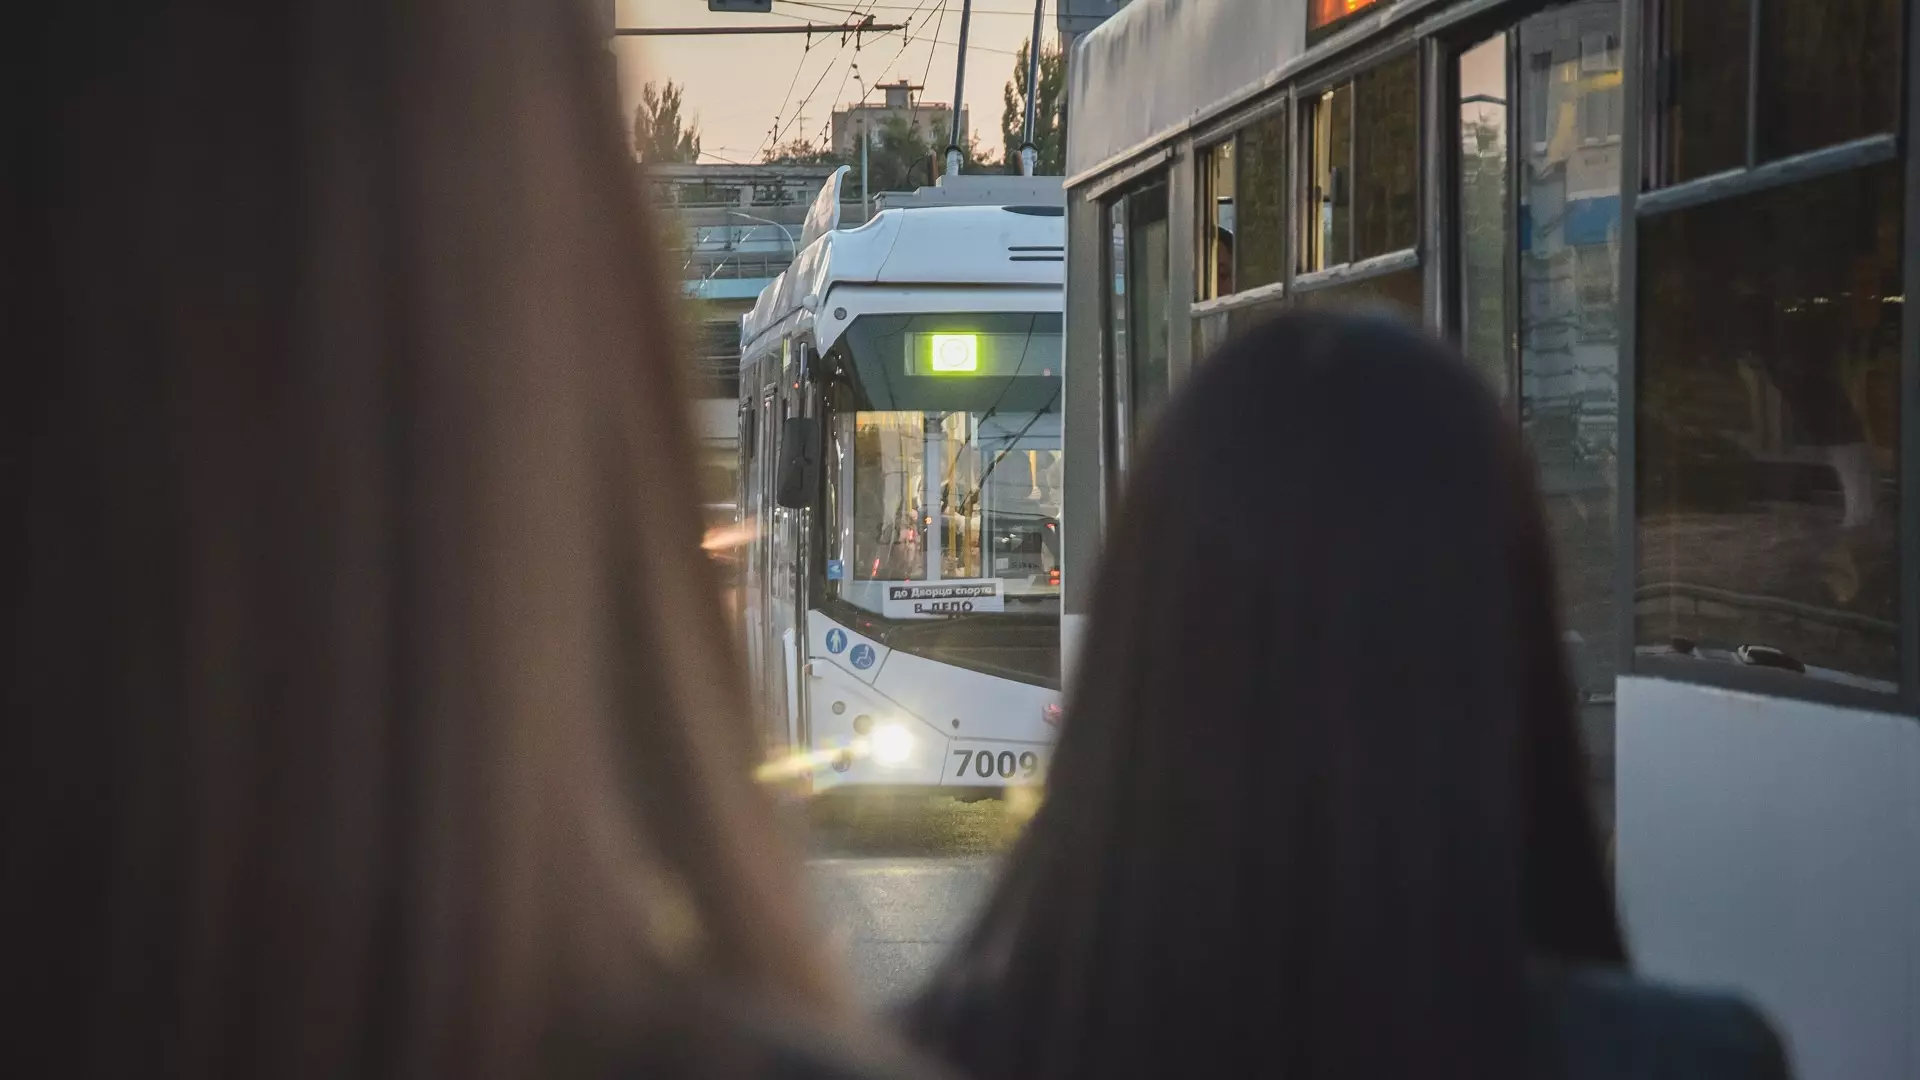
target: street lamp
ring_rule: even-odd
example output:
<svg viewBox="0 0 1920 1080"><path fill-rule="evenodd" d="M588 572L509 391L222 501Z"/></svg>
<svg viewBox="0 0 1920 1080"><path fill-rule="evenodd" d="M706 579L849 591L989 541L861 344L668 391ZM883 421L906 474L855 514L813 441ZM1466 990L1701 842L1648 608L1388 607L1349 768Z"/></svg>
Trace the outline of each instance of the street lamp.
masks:
<svg viewBox="0 0 1920 1080"><path fill-rule="evenodd" d="M725 209L723 213L761 224L770 225L780 230L789 246L790 256L797 257L797 244L788 226L773 220L732 209ZM703 278L702 282L710 281L728 262L732 261L736 252L730 251L728 255L717 261ZM691 255L688 260L689 265L693 259ZM729 248L733 243L729 237Z"/></svg>
<svg viewBox="0 0 1920 1080"><path fill-rule="evenodd" d="M789 228L782 223L729 208L725 213L761 224L771 225L780 229L789 245L790 253L797 257L797 245Z"/></svg>
<svg viewBox="0 0 1920 1080"><path fill-rule="evenodd" d="M851 66L852 76L862 91L858 112L861 147L861 171L862 219L867 221L871 216L868 180L868 159L870 143L869 120L866 106L870 91L860 74L856 63Z"/></svg>

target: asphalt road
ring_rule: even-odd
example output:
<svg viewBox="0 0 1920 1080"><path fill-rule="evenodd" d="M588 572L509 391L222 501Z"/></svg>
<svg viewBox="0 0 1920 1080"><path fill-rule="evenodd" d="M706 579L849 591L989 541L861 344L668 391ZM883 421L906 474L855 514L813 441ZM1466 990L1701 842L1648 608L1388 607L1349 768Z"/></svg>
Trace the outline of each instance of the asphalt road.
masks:
<svg viewBox="0 0 1920 1080"><path fill-rule="evenodd" d="M809 809L809 870L818 916L829 945L849 974L858 999L869 1008L884 1009L912 992L965 930L993 880L998 856L1017 833L1024 808L996 801L965 804L944 798L873 801L824 799Z"/></svg>

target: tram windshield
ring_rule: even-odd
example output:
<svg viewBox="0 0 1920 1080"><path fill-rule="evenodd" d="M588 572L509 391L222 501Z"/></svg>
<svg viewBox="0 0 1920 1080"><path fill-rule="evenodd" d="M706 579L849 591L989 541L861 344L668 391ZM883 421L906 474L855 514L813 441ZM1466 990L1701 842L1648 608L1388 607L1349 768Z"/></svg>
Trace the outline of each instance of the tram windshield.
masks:
<svg viewBox="0 0 1920 1080"><path fill-rule="evenodd" d="M1058 615L1061 458L1061 316L1057 313L946 313L861 316L833 353L826 578L830 594L884 619L929 619L1023 613Z"/></svg>

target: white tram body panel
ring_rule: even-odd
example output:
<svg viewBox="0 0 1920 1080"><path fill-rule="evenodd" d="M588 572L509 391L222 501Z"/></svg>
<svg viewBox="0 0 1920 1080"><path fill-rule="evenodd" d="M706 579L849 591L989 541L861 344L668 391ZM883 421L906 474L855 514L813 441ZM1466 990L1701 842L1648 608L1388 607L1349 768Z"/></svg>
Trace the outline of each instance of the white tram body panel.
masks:
<svg viewBox="0 0 1920 1080"><path fill-rule="evenodd" d="M1912 718L1653 678L1627 676L1619 679L1617 862L1618 887L1632 954L1646 973L1687 983L1734 988L1751 995L1783 1024L1798 1077L1920 1077L1920 725Z"/></svg>
<svg viewBox="0 0 1920 1080"><path fill-rule="evenodd" d="M1757 5L1718 5L1709 31L1702 5L1630 0L1133 0L1073 44L1068 71L1068 573L1061 637L1069 671L1092 608L1089 567L1155 409L1221 342L1280 309L1386 303L1454 342L1493 383L1539 464L1597 808L1613 830L1615 879L1633 961L1651 975L1751 996L1780 1028L1801 1080L1920 1080L1920 502L1920 307L1920 173L1912 127L1920 108L1918 1L1823 0L1765 5L1773 42L1763 54ZM1361 140L1400 165L1403 233L1362 250L1358 185L1369 185ZM1764 133L1787 101L1808 101L1809 82L1853 96L1821 101L1790 153ZM1672 73L1725 64L1745 77L1693 102ZM1694 148L1708 142L1747 151L1695 170ZM1844 19L1857 37L1814 33L1796 19ZM1846 108L1879 118L1849 129Z"/></svg>
<svg viewBox="0 0 1920 1080"><path fill-rule="evenodd" d="M943 664L893 649L838 624L822 612L809 611L810 660L805 671L816 751L827 755L813 782L816 790L858 784L907 787L996 788L1033 784L1042 772L1052 729L1046 718L1058 698L1054 691ZM888 729L904 734L882 749L874 735ZM837 758L832 752L858 746L865 739L871 751ZM865 716L872 726L863 734L854 724ZM872 652L860 654L862 668L851 657L864 646Z"/></svg>

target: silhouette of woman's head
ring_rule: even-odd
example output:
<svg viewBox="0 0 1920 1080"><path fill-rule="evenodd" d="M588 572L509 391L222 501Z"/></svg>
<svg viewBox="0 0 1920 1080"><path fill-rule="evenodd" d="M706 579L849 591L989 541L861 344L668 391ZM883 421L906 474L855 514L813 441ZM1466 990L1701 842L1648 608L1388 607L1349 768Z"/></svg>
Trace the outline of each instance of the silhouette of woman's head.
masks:
<svg viewBox="0 0 1920 1080"><path fill-rule="evenodd" d="M971 946L984 968L959 959L949 986L983 976L997 981L984 1074L1101 1075L1113 1069L1228 1075L1238 1062L1267 1061L1284 1076L1510 1075L1515 1067L1523 960L1530 952L1573 961L1621 961L1622 952L1587 809L1541 510L1509 419L1449 348L1393 321L1348 315L1286 314L1203 362L1149 437L1102 554L1091 622L1073 678L1047 796Z"/></svg>

